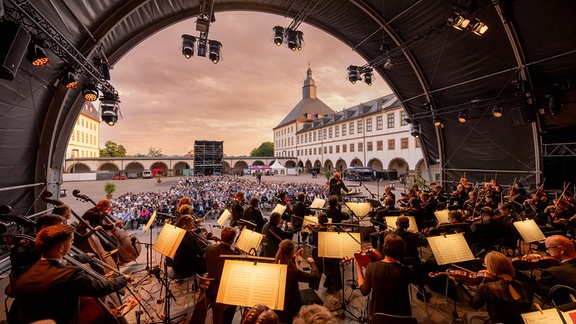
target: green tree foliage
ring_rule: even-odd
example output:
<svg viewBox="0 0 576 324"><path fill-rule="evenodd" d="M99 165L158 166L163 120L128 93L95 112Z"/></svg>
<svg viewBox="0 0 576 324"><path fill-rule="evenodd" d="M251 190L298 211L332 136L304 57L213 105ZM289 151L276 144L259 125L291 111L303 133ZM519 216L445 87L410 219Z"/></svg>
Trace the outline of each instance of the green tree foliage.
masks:
<svg viewBox="0 0 576 324"><path fill-rule="evenodd" d="M154 157L160 157L165 156L162 153L162 149L157 149L153 147L149 147L148 150L148 154L145 156Z"/></svg>
<svg viewBox="0 0 576 324"><path fill-rule="evenodd" d="M120 145L114 142L110 141L105 141L105 148L100 150L100 156L103 157L126 157L126 150L123 145Z"/></svg>
<svg viewBox="0 0 576 324"><path fill-rule="evenodd" d="M263 142L258 148L254 148L249 155L255 157L260 156L267 156L271 157L274 156L274 144L271 142Z"/></svg>

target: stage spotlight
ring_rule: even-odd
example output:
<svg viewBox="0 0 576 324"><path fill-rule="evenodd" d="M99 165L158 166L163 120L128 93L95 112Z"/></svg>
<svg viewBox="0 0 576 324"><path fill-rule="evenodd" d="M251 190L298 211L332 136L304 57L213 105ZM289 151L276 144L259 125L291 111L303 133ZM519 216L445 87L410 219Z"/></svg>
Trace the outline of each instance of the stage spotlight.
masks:
<svg viewBox="0 0 576 324"><path fill-rule="evenodd" d="M488 26L484 23L477 19L473 19L475 20L470 24L468 28L476 35L481 36L488 30Z"/></svg>
<svg viewBox="0 0 576 324"><path fill-rule="evenodd" d="M287 45L290 50L295 51L298 47L298 38L297 31L291 29L287 29Z"/></svg>
<svg viewBox="0 0 576 324"><path fill-rule="evenodd" d="M196 41L196 37L187 34L183 34L181 38L182 38L182 55L187 59L188 59L194 55L194 46Z"/></svg>
<svg viewBox="0 0 576 324"><path fill-rule="evenodd" d="M367 85L371 86L372 84L373 70L371 67L367 67L363 69L363 73L364 81Z"/></svg>
<svg viewBox="0 0 576 324"><path fill-rule="evenodd" d="M437 117L433 117L433 125L437 127L438 127L442 126L442 124L441 120Z"/></svg>
<svg viewBox="0 0 576 324"><path fill-rule="evenodd" d="M90 83L86 85L85 85L83 91L82 89L82 93L86 101L92 102L97 100L98 98L98 90L94 84Z"/></svg>
<svg viewBox="0 0 576 324"><path fill-rule="evenodd" d="M283 44L284 34L284 28L280 26L275 26L274 28L273 26L274 38L274 42L277 46L281 46Z"/></svg>
<svg viewBox="0 0 576 324"><path fill-rule="evenodd" d="M118 113L120 100L117 92L113 93L108 93L103 96L100 100L100 105L101 115L102 121L103 121L110 126L114 126L118 119Z"/></svg>
<svg viewBox="0 0 576 324"><path fill-rule="evenodd" d="M198 43L197 54L199 56L206 57L207 49L207 45L205 40L200 39Z"/></svg>
<svg viewBox="0 0 576 324"><path fill-rule="evenodd" d="M448 25L458 30L462 30L467 28L470 23L470 20L462 16L458 13L454 12L448 19Z"/></svg>
<svg viewBox="0 0 576 324"><path fill-rule="evenodd" d="M47 65L49 61L49 59L46 54L44 50L38 45L33 43L29 43L28 48L27 56L26 56L29 62L34 66L41 67Z"/></svg>
<svg viewBox="0 0 576 324"><path fill-rule="evenodd" d="M301 31L296 31L297 39L297 48L300 52L302 50L303 42L303 32Z"/></svg>
<svg viewBox="0 0 576 324"><path fill-rule="evenodd" d="M62 81L66 88L71 89L71 88L75 88L78 84L78 80L74 72L72 71L67 71L65 73Z"/></svg>
<svg viewBox="0 0 576 324"><path fill-rule="evenodd" d="M351 65L347 68L348 72L348 80L353 84L355 84L359 78L359 67L357 66Z"/></svg>
<svg viewBox="0 0 576 324"><path fill-rule="evenodd" d="M209 59L215 64L217 64L220 60L220 53L222 45L219 41L211 40L209 42Z"/></svg>
<svg viewBox="0 0 576 324"><path fill-rule="evenodd" d="M467 114L465 113L460 113L458 116L458 121L461 123L465 123L467 120Z"/></svg>
<svg viewBox="0 0 576 324"><path fill-rule="evenodd" d="M501 107L494 107L492 111L492 113L495 118L499 118L502 117L503 113L503 108Z"/></svg>
<svg viewBox="0 0 576 324"><path fill-rule="evenodd" d="M394 64L390 58L388 58L386 62L384 64L384 68L387 69L391 69L394 65Z"/></svg>
<svg viewBox="0 0 576 324"><path fill-rule="evenodd" d="M416 125L414 124L410 126L410 134L414 137L418 138L420 135L420 129L419 125Z"/></svg>

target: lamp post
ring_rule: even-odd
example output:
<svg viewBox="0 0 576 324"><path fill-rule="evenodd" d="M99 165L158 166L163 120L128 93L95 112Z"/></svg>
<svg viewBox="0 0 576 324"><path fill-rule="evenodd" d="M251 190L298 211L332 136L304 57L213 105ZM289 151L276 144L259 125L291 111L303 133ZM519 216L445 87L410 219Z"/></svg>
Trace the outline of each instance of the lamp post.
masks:
<svg viewBox="0 0 576 324"><path fill-rule="evenodd" d="M72 149L73 163L72 173L75 173L75 161L78 151L78 149L74 148L76 149Z"/></svg>

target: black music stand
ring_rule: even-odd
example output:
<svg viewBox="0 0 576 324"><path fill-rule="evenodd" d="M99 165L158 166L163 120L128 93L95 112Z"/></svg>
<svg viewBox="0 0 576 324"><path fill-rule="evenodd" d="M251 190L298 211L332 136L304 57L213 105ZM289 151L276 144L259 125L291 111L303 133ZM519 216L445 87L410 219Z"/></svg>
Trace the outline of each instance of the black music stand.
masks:
<svg viewBox="0 0 576 324"><path fill-rule="evenodd" d="M155 211L150 218L143 230L143 234L149 231L149 242L147 243L139 243L144 245L146 249L146 264L145 268L134 272L135 273L146 271L147 275L139 281L138 280L138 284L150 275L151 275L152 267L152 233L151 226L155 220L157 214L156 211Z"/></svg>

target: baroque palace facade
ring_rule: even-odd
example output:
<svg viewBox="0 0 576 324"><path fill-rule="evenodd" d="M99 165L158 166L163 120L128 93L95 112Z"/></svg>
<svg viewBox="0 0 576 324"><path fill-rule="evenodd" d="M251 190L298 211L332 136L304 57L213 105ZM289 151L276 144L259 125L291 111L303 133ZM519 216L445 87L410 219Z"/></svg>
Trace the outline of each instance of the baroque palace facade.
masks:
<svg viewBox="0 0 576 324"><path fill-rule="evenodd" d="M298 167L303 168L304 172L309 172L313 169L341 171L348 167L366 166L378 170L395 170L398 174L413 173L424 174L425 165L418 137L411 136L411 127L406 121L407 116L403 107L395 95L390 94L359 105L336 112L317 98L315 82L312 78L312 72L309 67L303 87L303 98L273 130L275 156L296 159Z"/></svg>

